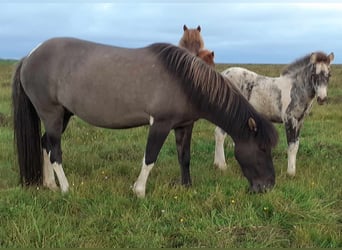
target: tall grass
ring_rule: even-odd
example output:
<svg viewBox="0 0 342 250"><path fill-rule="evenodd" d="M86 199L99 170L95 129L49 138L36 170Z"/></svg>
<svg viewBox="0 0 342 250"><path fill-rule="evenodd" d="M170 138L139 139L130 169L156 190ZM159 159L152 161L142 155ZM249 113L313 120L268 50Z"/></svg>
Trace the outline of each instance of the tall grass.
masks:
<svg viewBox="0 0 342 250"><path fill-rule="evenodd" d="M308 247L342 247L342 111L341 65L333 66L329 90L329 103L319 107L315 102L311 115L305 120L301 135L301 142L297 158L297 175L292 178L286 175L287 161L285 133L282 125L277 125L280 141L273 154L276 171L276 186L270 193L254 195L247 193L247 182L234 158L231 140L226 140L225 147L229 169L222 173L213 167L214 147L214 125L202 120L195 124L191 153L191 170L193 185L190 189L179 186L180 174L173 132L169 135L148 181L146 198L142 200L135 197L130 188L139 174L145 146L148 128L144 127L127 130L108 130L92 127L74 117L63 136L63 166L71 186L71 191L67 195L40 188L21 188L18 183L18 169L14 152L11 116L10 84L13 62L2 62L0 69L0 247ZM278 76L282 65L241 65L261 74ZM219 71L230 65L216 65Z"/></svg>

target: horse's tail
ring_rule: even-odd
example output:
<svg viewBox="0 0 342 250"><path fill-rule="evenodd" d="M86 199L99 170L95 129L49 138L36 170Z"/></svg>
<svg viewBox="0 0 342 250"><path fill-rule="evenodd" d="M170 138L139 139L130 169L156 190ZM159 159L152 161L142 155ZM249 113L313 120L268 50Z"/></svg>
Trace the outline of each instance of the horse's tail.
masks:
<svg viewBox="0 0 342 250"><path fill-rule="evenodd" d="M33 105L23 89L20 77L21 68L25 57L18 64L13 76L12 85L12 93L14 128L14 136L17 152L20 174L20 181L22 185L41 185L43 172L42 168L43 164L43 160L41 144L41 129L40 120L36 111Z"/></svg>

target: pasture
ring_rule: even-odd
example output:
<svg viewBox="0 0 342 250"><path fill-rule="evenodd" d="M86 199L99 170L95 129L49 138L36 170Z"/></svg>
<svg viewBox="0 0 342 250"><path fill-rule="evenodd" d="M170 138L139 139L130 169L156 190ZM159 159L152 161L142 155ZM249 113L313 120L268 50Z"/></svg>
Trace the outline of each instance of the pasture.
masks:
<svg viewBox="0 0 342 250"><path fill-rule="evenodd" d="M0 61L0 247L198 247L342 247L342 65L333 65L328 94L328 104L320 106L315 102L310 116L306 118L300 137L300 145L297 157L297 172L295 177L287 177L287 147L283 125L276 125L280 140L273 153L276 175L276 184L273 190L265 194L250 194L246 192L248 184L233 156L232 140L225 141L225 151L229 168L225 173L214 168L214 125L202 120L195 124L191 152L191 172L193 184L191 188L180 187L180 174L173 131L168 137L148 180L145 199L137 199L130 188L139 174L145 146L148 128L144 127L127 130L110 130L91 127L74 116L62 138L63 166L71 187L70 192L64 195L45 189L21 188L14 150L11 111L11 76L15 61ZM261 74L275 76L279 75L283 65L240 65ZM231 65L217 64L216 68L219 72Z"/></svg>

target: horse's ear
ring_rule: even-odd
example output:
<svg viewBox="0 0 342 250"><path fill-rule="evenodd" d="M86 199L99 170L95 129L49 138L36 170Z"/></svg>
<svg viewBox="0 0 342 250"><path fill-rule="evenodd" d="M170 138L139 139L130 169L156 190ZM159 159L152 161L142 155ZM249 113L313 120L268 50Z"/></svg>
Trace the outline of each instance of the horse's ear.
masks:
<svg viewBox="0 0 342 250"><path fill-rule="evenodd" d="M198 26L197 29L200 33L201 32L201 28L199 24Z"/></svg>
<svg viewBox="0 0 342 250"><path fill-rule="evenodd" d="M332 52L328 55L329 61L330 64L334 59L334 53Z"/></svg>
<svg viewBox="0 0 342 250"><path fill-rule="evenodd" d="M183 30L184 31L186 31L188 29L186 25L184 23Z"/></svg>
<svg viewBox="0 0 342 250"><path fill-rule="evenodd" d="M317 60L317 54L316 53L312 53L310 57L310 62L311 64L315 64Z"/></svg>
<svg viewBox="0 0 342 250"><path fill-rule="evenodd" d="M251 116L248 120L248 125L251 131L257 132L257 126L255 121Z"/></svg>

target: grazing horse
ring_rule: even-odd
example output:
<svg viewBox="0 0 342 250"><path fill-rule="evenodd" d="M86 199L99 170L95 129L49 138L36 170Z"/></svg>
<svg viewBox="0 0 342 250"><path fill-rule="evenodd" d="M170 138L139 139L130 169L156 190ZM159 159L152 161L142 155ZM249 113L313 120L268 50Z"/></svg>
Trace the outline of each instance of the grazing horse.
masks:
<svg viewBox="0 0 342 250"><path fill-rule="evenodd" d="M302 58L287 66L279 77L268 77L260 75L246 69L237 67L229 68L223 71L222 75L226 77L240 89L242 93L257 111L263 114L271 121L277 123L284 123L286 132L288 147L288 164L287 173L294 177L296 170L296 157L299 145L299 138L300 130L304 121L304 117L310 112L314 98L316 95L318 104L323 104L327 97L327 88L330 76L330 65L334 58L333 52L328 55L321 52L317 52L305 56ZM215 158L214 163L221 169L225 169L226 165L223 147L225 132L216 127L215 134L216 145L215 148Z"/></svg>
<svg viewBox="0 0 342 250"><path fill-rule="evenodd" d="M43 185L53 189L57 188L54 173L56 174L62 192L68 192L69 186L62 165L61 135L65 130L71 116L76 115L88 123L99 127L115 129L131 128L146 125L150 125L141 171L132 189L138 197L145 197L146 182L164 142L170 131L175 130L178 159L182 169L182 184L191 185L189 169L190 159L190 144L193 125L196 120L203 118L219 126L232 136L236 144L235 154L243 173L248 180L252 191L262 192L275 185L275 176L271 150L277 143L277 133L272 123L260 116L241 94L238 89L220 74L184 49L168 44L153 44L147 47L134 49L115 47L72 38L53 38L43 43L31 52L19 62L13 77L14 130L22 185ZM41 121L46 132L41 137Z"/></svg>
<svg viewBox="0 0 342 250"><path fill-rule="evenodd" d="M214 58L214 51L211 51L206 49L202 49L198 52L197 57L199 57L200 58L210 66L215 67Z"/></svg>
<svg viewBox="0 0 342 250"><path fill-rule="evenodd" d="M204 42L201 35L201 27L199 26L195 29L187 29L189 28L185 25L184 24L183 29L184 33L179 42L179 47L185 48L190 51L193 55L197 55L200 50L204 48Z"/></svg>

